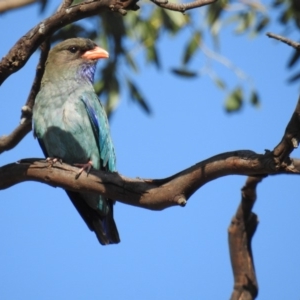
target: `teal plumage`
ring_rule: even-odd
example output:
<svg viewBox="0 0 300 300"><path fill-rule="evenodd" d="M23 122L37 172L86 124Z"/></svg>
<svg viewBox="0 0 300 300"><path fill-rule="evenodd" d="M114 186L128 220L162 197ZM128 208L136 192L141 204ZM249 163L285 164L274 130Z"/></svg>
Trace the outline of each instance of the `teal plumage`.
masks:
<svg viewBox="0 0 300 300"><path fill-rule="evenodd" d="M106 114L102 105L94 91L93 80L97 59L108 57L108 53L89 39L75 38L59 43L49 53L40 90L36 98L33 113L33 126L34 132L46 157L61 159L68 164L83 164L87 169L88 163L96 169L111 171L116 171L116 159ZM113 201L102 196L87 192L80 192L66 191L74 205L90 229L95 232L100 243L105 245L119 242L119 235L113 217Z"/></svg>

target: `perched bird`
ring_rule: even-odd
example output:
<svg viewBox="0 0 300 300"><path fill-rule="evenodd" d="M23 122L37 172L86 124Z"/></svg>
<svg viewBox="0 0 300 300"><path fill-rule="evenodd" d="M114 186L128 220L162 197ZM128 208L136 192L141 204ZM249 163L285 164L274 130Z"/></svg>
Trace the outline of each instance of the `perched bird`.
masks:
<svg viewBox="0 0 300 300"><path fill-rule="evenodd" d="M88 173L91 167L99 170L116 171L116 159L106 114L94 90L93 85L94 76L97 60L103 58L108 58L109 53L97 46L92 40L81 38L72 38L57 44L49 53L45 68L40 90L36 98L33 113L33 130L45 155L54 161L61 160L65 163L82 166L79 174L86 170ZM97 194L86 192L75 192L66 190L69 197L90 230L94 231L100 243L104 245L120 242L118 231L113 218L113 201Z"/></svg>

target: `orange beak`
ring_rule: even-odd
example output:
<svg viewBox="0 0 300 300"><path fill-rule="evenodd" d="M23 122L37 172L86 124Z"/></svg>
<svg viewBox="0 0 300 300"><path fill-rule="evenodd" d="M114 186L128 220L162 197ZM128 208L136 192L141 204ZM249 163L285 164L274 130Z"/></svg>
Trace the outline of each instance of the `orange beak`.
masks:
<svg viewBox="0 0 300 300"><path fill-rule="evenodd" d="M82 58L88 59L91 60L95 60L103 58L107 58L109 57L109 53L103 49L97 46L94 49L86 51L82 56Z"/></svg>

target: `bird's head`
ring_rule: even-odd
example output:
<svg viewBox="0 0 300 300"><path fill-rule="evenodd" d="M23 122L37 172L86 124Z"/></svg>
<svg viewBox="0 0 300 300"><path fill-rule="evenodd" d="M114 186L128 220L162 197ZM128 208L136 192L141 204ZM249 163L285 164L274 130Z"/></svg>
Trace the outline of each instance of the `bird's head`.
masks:
<svg viewBox="0 0 300 300"><path fill-rule="evenodd" d="M60 43L53 47L49 53L48 58L46 64L45 74L44 78L52 81L53 77L56 80L62 80L71 77L76 77L86 79L92 82L97 61L103 58L108 58L109 56L108 52L98 46L94 42L89 39L81 38L72 38L64 41Z"/></svg>

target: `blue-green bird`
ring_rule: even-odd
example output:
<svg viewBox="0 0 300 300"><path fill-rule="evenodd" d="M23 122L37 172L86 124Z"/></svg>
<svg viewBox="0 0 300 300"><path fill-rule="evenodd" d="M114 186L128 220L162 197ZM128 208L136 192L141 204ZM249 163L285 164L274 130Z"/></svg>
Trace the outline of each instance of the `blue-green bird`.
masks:
<svg viewBox="0 0 300 300"><path fill-rule="evenodd" d="M45 68L40 90L36 98L33 113L33 130L46 157L68 163L82 166L79 174L84 170L88 171L92 167L98 170L116 171L116 159L106 114L103 107L98 98L93 87L94 73L98 59L109 57L108 52L100 48L92 40L81 38L72 38L57 44L49 53ZM69 197L89 228L94 231L100 243L104 245L120 242L119 235L113 217L113 201L97 194L86 192L75 192L66 190Z"/></svg>

